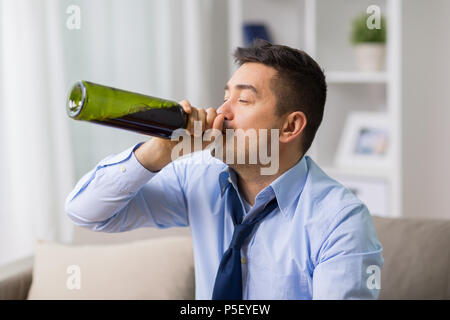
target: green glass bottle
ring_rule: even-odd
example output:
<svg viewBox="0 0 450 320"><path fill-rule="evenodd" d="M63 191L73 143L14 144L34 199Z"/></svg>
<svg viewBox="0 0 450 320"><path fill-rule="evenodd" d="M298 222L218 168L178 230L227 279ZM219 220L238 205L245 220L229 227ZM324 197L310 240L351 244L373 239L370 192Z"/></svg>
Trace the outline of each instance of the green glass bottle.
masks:
<svg viewBox="0 0 450 320"><path fill-rule="evenodd" d="M77 120L82 120L97 123L103 125L119 128L162 138L170 138L173 131L179 128L186 128L187 122L187 115L178 103L171 101L122 90L85 81L78 81L72 88L67 101L67 112L70 117Z"/></svg>

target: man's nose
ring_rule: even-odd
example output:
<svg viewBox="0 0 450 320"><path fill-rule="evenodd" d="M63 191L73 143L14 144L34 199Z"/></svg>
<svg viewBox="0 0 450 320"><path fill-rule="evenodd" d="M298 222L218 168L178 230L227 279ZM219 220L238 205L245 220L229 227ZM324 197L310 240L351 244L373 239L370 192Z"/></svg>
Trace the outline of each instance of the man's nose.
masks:
<svg viewBox="0 0 450 320"><path fill-rule="evenodd" d="M224 114L225 118L225 120L229 120L229 121L233 119L234 117L231 108L230 102L229 101L225 101L217 110L217 114Z"/></svg>

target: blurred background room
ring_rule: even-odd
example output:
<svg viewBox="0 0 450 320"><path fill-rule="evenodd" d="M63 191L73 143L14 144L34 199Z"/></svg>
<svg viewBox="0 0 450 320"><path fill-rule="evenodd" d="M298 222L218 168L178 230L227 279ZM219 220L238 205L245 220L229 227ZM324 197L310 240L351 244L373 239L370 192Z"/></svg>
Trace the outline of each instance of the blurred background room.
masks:
<svg viewBox="0 0 450 320"><path fill-rule="evenodd" d="M450 125L450 1L444 0L186 0L0 0L0 265L33 255L36 240L43 239L70 244L114 243L178 234L189 235L189 229L158 230L140 229L121 234L101 234L75 227L64 212L64 200L80 178L106 156L118 153L150 137L125 131L72 120L66 114L66 97L72 84L80 79L177 101L187 99L197 108L219 107L223 100L223 87L236 68L231 55L237 46L245 46L256 37L305 50L324 68L328 85L328 97L323 121L309 154L329 175L348 187L367 204L373 215L396 218L405 217L439 219L450 219ZM365 33L370 26L378 30L375 36Z"/></svg>

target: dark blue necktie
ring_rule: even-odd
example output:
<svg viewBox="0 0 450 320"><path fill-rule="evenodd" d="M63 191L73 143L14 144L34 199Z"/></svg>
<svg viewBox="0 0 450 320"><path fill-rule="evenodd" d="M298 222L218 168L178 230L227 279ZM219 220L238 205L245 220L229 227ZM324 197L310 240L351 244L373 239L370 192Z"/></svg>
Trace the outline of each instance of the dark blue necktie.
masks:
<svg viewBox="0 0 450 320"><path fill-rule="evenodd" d="M241 223L243 215L242 208L239 198L235 189L230 184L229 189L229 199L231 203L232 217L234 225L234 230L232 239L229 247L222 257L217 274L213 291L212 300L242 300L242 285L241 262L241 256L240 251L243 244L246 239L251 233L255 225L275 209L277 205L276 198L272 199L261 212L255 215L250 221L246 221Z"/></svg>

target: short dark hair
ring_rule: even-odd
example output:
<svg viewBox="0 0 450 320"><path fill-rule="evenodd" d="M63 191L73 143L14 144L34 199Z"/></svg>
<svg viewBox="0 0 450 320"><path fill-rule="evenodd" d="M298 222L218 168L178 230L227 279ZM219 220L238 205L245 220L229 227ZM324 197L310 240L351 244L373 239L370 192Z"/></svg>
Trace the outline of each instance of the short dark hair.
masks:
<svg viewBox="0 0 450 320"><path fill-rule="evenodd" d="M303 51L282 45L275 45L265 40L257 39L247 48L238 47L234 53L235 62L240 66L248 62L254 62L263 64L272 67L277 70L277 75L271 80L271 88L276 97L277 101L276 115L281 116L289 112L300 111L304 113L307 119L307 124L303 132L302 149L304 154L310 147L323 118L324 107L326 99L327 89L324 72L313 58Z"/></svg>

